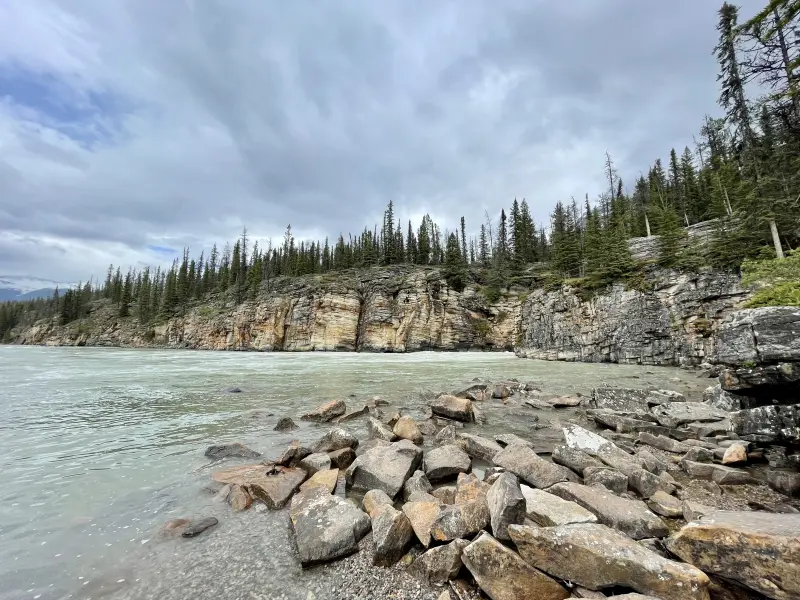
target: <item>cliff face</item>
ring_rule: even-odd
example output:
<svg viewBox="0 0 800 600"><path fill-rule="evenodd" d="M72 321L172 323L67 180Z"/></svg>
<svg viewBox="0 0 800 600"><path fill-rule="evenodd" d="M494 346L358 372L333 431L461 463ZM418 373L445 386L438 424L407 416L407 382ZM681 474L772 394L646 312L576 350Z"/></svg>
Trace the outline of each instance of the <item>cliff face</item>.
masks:
<svg viewBox="0 0 800 600"><path fill-rule="evenodd" d="M143 327L133 318L120 319L110 307L98 308L86 321L62 326L41 323L19 333L15 342L25 344L187 348L222 350L300 351L344 350L405 352L430 349L443 350L475 349L480 350L512 350L519 327L520 293L511 291L494 303L488 303L475 284L459 292L449 287L437 270L399 267L368 271L361 274L341 273L271 282L271 290L255 300L224 308L208 303L155 327Z"/></svg>
<svg viewBox="0 0 800 600"><path fill-rule="evenodd" d="M689 274L662 271L653 274L650 279L653 289L648 291L626 290L623 285L615 285L610 290L586 300L581 299L577 290L565 286L556 292L533 291L522 306L520 342L516 350L519 356L538 359L595 362L614 362L653 365L698 365L712 355L714 347L715 333L722 320L749 295L741 286L737 276L719 273Z"/></svg>

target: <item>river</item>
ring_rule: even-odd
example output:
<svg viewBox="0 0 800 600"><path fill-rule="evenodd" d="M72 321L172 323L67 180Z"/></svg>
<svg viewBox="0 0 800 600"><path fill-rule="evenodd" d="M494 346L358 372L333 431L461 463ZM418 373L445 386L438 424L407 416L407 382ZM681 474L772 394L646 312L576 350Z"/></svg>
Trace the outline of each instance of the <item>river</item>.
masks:
<svg viewBox="0 0 800 600"><path fill-rule="evenodd" d="M210 483L210 466L202 451L213 442L240 441L268 456L276 456L291 439L314 440L326 430L322 426L301 422L298 415L324 401L341 397L354 409L376 394L412 415L422 416L425 393L451 390L477 377L493 380L509 378L536 382L545 394L587 394L599 384L676 389L698 398L706 382L681 369L523 360L506 353L419 353L406 355L327 353L277 354L78 348L0 347L0 593L0 600L79 598L296 598L325 597L325 569L301 571L287 544L288 519L285 511L235 514L204 488ZM483 402L487 423L483 431L509 431L535 439L530 427L532 409ZM173 517L217 515L221 525L195 540L162 540L158 528ZM291 433L273 432L276 420L285 415L293 417L302 427ZM564 413L539 414L541 422L558 422ZM346 425L363 435L363 424L355 421ZM226 393L230 386L240 386L242 393Z"/></svg>

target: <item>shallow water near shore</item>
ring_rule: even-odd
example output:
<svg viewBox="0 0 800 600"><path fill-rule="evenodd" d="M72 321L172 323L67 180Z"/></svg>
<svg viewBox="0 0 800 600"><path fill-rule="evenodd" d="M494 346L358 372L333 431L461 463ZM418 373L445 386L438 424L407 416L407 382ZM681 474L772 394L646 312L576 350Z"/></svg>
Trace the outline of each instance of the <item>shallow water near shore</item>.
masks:
<svg viewBox="0 0 800 600"><path fill-rule="evenodd" d="M685 370L669 368L546 362L519 359L508 353L329 354L325 353L274 354L77 348L0 347L0 546L0 599L125 598L336 598L336 571L327 566L302 572L290 549L287 511L233 513L227 504L214 500L207 487L214 465L202 455L207 445L238 440L272 458L292 439L316 440L327 427L301 422L299 416L323 401L343 397L352 411L376 394L410 415L422 417L426 394L452 390L477 377L494 381L509 378L535 382L545 395L588 394L597 384L675 389L697 399L708 382ZM573 413L537 411L511 403L487 402L480 405L488 423L478 426L483 434L511 431L547 445L554 430L531 431L535 416L544 424L569 418ZM170 518L215 515L221 524L196 539L163 540L158 535L159 527ZM277 433L272 429L280 416L292 416L301 428L293 432ZM363 419L344 424L364 438ZM242 394L225 393L232 385L242 388Z"/></svg>

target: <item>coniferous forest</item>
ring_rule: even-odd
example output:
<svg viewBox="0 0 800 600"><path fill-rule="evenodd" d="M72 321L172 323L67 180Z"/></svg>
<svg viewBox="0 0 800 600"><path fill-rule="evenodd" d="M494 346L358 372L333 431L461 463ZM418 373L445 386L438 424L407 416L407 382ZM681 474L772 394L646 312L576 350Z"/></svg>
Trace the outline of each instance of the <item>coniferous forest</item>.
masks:
<svg viewBox="0 0 800 600"><path fill-rule="evenodd" d="M610 154L598 158L598 168L604 168L606 186L594 196L558 200L547 224L535 223L526 200L514 200L494 218L487 214L479 226L461 219L439 225L427 214L419 224L398 220L394 203L389 200L381 224L330 241L295 240L289 225L281 242L261 248L249 239L246 228L235 242L195 256L187 249L170 267L138 270L110 266L103 282L81 284L58 292L50 299L0 304L0 340L8 339L12 327L57 316L62 324L85 317L96 300L114 304L120 317L133 317L143 324L156 323L182 313L194 304L213 301L238 302L253 299L277 277L319 274L359 268L405 264L438 266L450 286L460 291L470 280L480 282L489 301L513 283L529 285L571 283L592 289L637 277L643 267L630 256L628 238L658 236L658 266L689 270L704 266L736 270L743 267L752 277L781 273L769 302L800 305L800 253L794 251L800 241L800 0L772 0L751 20L741 23L736 6L726 3L718 10L718 42L713 52L719 65L720 117L699 116L699 132L685 148L672 149L630 181L623 181ZM714 232L710 243L700 246L686 243L686 226L713 220ZM537 278L523 277L535 271Z"/></svg>

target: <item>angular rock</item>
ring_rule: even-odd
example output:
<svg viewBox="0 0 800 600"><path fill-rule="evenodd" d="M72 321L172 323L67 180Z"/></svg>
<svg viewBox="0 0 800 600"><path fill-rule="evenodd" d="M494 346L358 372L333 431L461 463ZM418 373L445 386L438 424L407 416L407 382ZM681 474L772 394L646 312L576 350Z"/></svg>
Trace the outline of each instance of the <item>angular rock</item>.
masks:
<svg viewBox="0 0 800 600"><path fill-rule="evenodd" d="M521 555L527 563L557 578L570 581L594 590L620 586L634 589L644 594L650 594L664 600L708 600L710 580L702 571L692 566L665 559L609 527L599 524L573 524L550 528L535 528L524 526L510 526L511 536Z"/></svg>
<svg viewBox="0 0 800 600"><path fill-rule="evenodd" d="M391 429L373 417L367 418L367 429L370 438L377 439L381 439L390 442L396 441L397 437Z"/></svg>
<svg viewBox="0 0 800 600"><path fill-rule="evenodd" d="M330 493L334 492L337 484L339 473L339 469L330 469L326 470L322 470L317 472L300 486L300 490L303 491L312 488L321 488L326 490Z"/></svg>
<svg viewBox="0 0 800 600"><path fill-rule="evenodd" d="M447 425L438 432L435 436L436 441L442 444L448 444L452 443L456 441L456 429L451 425Z"/></svg>
<svg viewBox="0 0 800 600"><path fill-rule="evenodd" d="M411 574L423 580L430 585L442 585L457 577L462 565L461 555L465 547L470 544L468 540L456 539L448 544L431 548L418 557L408 569Z"/></svg>
<svg viewBox="0 0 800 600"><path fill-rule="evenodd" d="M472 401L482 401L486 399L487 395L488 384L482 383L476 383L466 388L454 392L453 395L459 398L468 399Z"/></svg>
<svg viewBox="0 0 800 600"><path fill-rule="evenodd" d="M748 459L746 447L742 444L733 444L727 448L723 456L722 461L723 465L730 465L728 466L746 464Z"/></svg>
<svg viewBox="0 0 800 600"><path fill-rule="evenodd" d="M509 446L494 456L493 463L515 474L528 484L538 488L546 488L559 482L569 481L572 476L568 469L545 460L540 457L530 448L523 446Z"/></svg>
<svg viewBox="0 0 800 600"><path fill-rule="evenodd" d="M234 511L240 511L247 510L252 504L252 498L245 488L239 485L234 485L231 489L228 501Z"/></svg>
<svg viewBox="0 0 800 600"><path fill-rule="evenodd" d="M464 548L462 555L462 561L483 591L494 600L563 600L569 596L569 592L552 578L531 566L516 553L503 545L487 533L483 533L473 542Z"/></svg>
<svg viewBox="0 0 800 600"><path fill-rule="evenodd" d="M359 441L353 434L342 428L334 428L328 432L317 442L312 447L313 453L324 453L333 452L345 448L354 448L358 446Z"/></svg>
<svg viewBox="0 0 800 600"><path fill-rule="evenodd" d="M619 497L610 492L605 492L600 489L573 483L558 483L547 491L567 500L575 502L597 516L600 523L618 530L634 539L639 539L655 537L665 537L668 533L668 529L663 521L649 510L644 502L637 500L631 500Z"/></svg>
<svg viewBox="0 0 800 600"><path fill-rule="evenodd" d="M510 472L500 474L489 490L486 497L492 531L495 537L502 540L510 540L508 533L508 525L524 523L526 516L526 501L522 494L517 476Z"/></svg>
<svg viewBox="0 0 800 600"><path fill-rule="evenodd" d="M206 517L199 519L194 519L192 520L182 528L181 536L188 538L197 536L208 529L217 525L219 521L214 517Z"/></svg>
<svg viewBox="0 0 800 600"><path fill-rule="evenodd" d="M733 485L753 483L753 479L747 471L730 467L708 463L699 463L686 460L682 460L681 465L686 472L691 476L703 479L709 479L720 485Z"/></svg>
<svg viewBox="0 0 800 600"><path fill-rule="evenodd" d="M576 425L568 425L563 428L564 437L568 447L585 453L598 458L607 464L624 472L634 469L643 468L641 462L605 438Z"/></svg>
<svg viewBox="0 0 800 600"><path fill-rule="evenodd" d="M454 501L455 504L460 504L474 500L481 499L485 499L489 489L490 485L485 482L481 481L473 474L459 474L457 478L456 487L456 491Z"/></svg>
<svg viewBox="0 0 800 600"><path fill-rule="evenodd" d="M391 497L395 497L411 474L416 470L422 459L422 450L407 440L401 440L384 447L378 446L359 456L355 460L346 471L348 482L355 490L367 491L373 489L381 489Z"/></svg>
<svg viewBox="0 0 800 600"><path fill-rule="evenodd" d="M491 462L495 455L503 449L497 442L490 439L475 435L466 433L462 433L457 436L457 442L464 450L467 454L474 458Z"/></svg>
<svg viewBox="0 0 800 600"><path fill-rule="evenodd" d="M435 422L431 419L426 419L420 422L415 422L420 432L425 436L435 436L438 431L438 427Z"/></svg>
<svg viewBox="0 0 800 600"><path fill-rule="evenodd" d="M546 400L553 408L559 408L576 407L580 405L582 401L582 397L572 396L563 396Z"/></svg>
<svg viewBox="0 0 800 600"><path fill-rule="evenodd" d="M254 499L259 499L272 509L278 509L284 506L306 478L306 472L302 469L296 468L272 467L261 464L238 466L212 473L212 479L218 483L242 486Z"/></svg>
<svg viewBox="0 0 800 600"><path fill-rule="evenodd" d="M557 496L541 490L535 489L525 485L521 485L521 491L526 503L526 516L538 525L544 527L548 527L576 523L597 523L597 517L593 514L576 503L565 500Z"/></svg>
<svg viewBox="0 0 800 600"><path fill-rule="evenodd" d="M331 461L330 456L326 453L313 453L299 462L299 466L307 472L310 477L319 471L327 470L331 468Z"/></svg>
<svg viewBox="0 0 800 600"><path fill-rule="evenodd" d="M377 439L373 438L368 440L364 442L360 442L358 447L355 449L355 453L356 457L360 456L375 448L385 447L389 447L391 443L385 440L381 439Z"/></svg>
<svg viewBox="0 0 800 600"><path fill-rule="evenodd" d="M632 413L641 412L647 412L649 407L647 402L648 390L628 388L599 387L592 390L592 400L593 404L596 408L609 409L619 412L628 412Z"/></svg>
<svg viewBox="0 0 800 600"><path fill-rule="evenodd" d="M628 476L614 469L606 467L588 467L584 472L584 485L591 486L599 485L603 487L617 495L622 495L628 490Z"/></svg>
<svg viewBox="0 0 800 600"><path fill-rule="evenodd" d="M393 506L393 501L383 490L375 489L367 492L363 497L362 504L365 512L373 519L385 506Z"/></svg>
<svg viewBox="0 0 800 600"><path fill-rule="evenodd" d="M716 511L716 509L691 500L684 500L682 503L682 512L684 520L688 522L694 521L699 519Z"/></svg>
<svg viewBox="0 0 800 600"><path fill-rule="evenodd" d="M349 502L320 488L313 488L298 493L292 500L290 511L290 519L301 564L305 567L345 556L358 550L358 542L370 531L371 522L368 516Z"/></svg>
<svg viewBox="0 0 800 600"><path fill-rule="evenodd" d="M331 452L327 452L330 459L332 468L337 468L343 470L348 468L354 461L356 457L355 451L351 448L344 448Z"/></svg>
<svg viewBox="0 0 800 600"><path fill-rule="evenodd" d="M646 503L652 511L659 515L670 518L679 518L683 516L683 506L681 501L661 490L659 490L652 495Z"/></svg>
<svg viewBox="0 0 800 600"><path fill-rule="evenodd" d="M703 393L703 402L714 408L730 412L740 410L747 407L743 405L743 397L733 394L722 389L720 383L705 389ZM749 399L744 397L744 404L749 404Z"/></svg>
<svg viewBox="0 0 800 600"><path fill-rule="evenodd" d="M399 438L408 440L418 445L422 444L424 439L423 436L414 420L407 416L402 416L395 424L393 428L393 433Z"/></svg>
<svg viewBox="0 0 800 600"><path fill-rule="evenodd" d="M456 485L444 485L446 486L441 486L431 491L431 495L438 499L441 503L446 504L455 504L456 489Z"/></svg>
<svg viewBox="0 0 800 600"><path fill-rule="evenodd" d="M645 469L657 475L667 472L670 465L660 458L654 455L653 453L646 449L637 450L636 457L642 462Z"/></svg>
<svg viewBox="0 0 800 600"><path fill-rule="evenodd" d="M217 460L230 457L251 459L260 457L261 453L255 451L245 446L244 444L236 442L236 443L209 446L205 452L205 457Z"/></svg>
<svg viewBox="0 0 800 600"><path fill-rule="evenodd" d="M276 425L273 430L281 432L290 431L298 428L299 426L295 424L293 420L289 417L280 417Z"/></svg>
<svg viewBox="0 0 800 600"><path fill-rule="evenodd" d="M686 397L682 394L672 390L656 390L654 391L650 391L647 396L647 401L649 405L659 405L671 402L686 402Z"/></svg>
<svg viewBox="0 0 800 600"><path fill-rule="evenodd" d="M474 421L474 415L472 403L470 400L458 398L454 396L441 395L429 405L434 414L459 421L466 422Z"/></svg>
<svg viewBox="0 0 800 600"><path fill-rule="evenodd" d="M281 466L295 466L303 459L313 453L311 449L301 445L299 441L294 440L287 448L280 457L276 459L275 464Z"/></svg>
<svg viewBox="0 0 800 600"><path fill-rule="evenodd" d="M566 445L558 445L553 448L551 456L554 463L570 468L579 475L583 475L584 471L587 467L600 467L604 464L599 460L579 450L571 448Z"/></svg>
<svg viewBox="0 0 800 600"><path fill-rule="evenodd" d="M450 444L435 448L429 451L424 455L423 462L425 474L429 480L435 481L453 477L455 477L460 473L465 473L469 471L471 467L471 461L469 456L460 448L454 444Z"/></svg>
<svg viewBox="0 0 800 600"><path fill-rule="evenodd" d="M716 450L713 451L706 448L692 446L682 458L682 461L699 462L712 462L714 459ZM725 449L722 453L724 457Z"/></svg>
<svg viewBox="0 0 800 600"><path fill-rule="evenodd" d="M490 516L486 498L480 498L465 503L442 506L431 526L431 537L438 541L450 541L460 538L469 538L489 525Z"/></svg>
<svg viewBox="0 0 800 600"><path fill-rule="evenodd" d="M414 532L422 545L426 548L430 545L431 539L431 529L434 522L438 516L440 511L440 506L438 502L408 502L403 505L402 510L410 522Z"/></svg>
<svg viewBox="0 0 800 600"><path fill-rule="evenodd" d="M386 506L372 520L372 533L374 548L373 564L380 566L389 566L397 562L405 553L410 545L414 532L410 522L406 515L390 506Z"/></svg>
<svg viewBox="0 0 800 600"><path fill-rule="evenodd" d="M767 482L770 487L775 490L791 497L796 496L800 496L800 473L796 472L780 471L769 471L767 474Z"/></svg>
<svg viewBox="0 0 800 600"><path fill-rule="evenodd" d="M342 423L357 419L358 418L370 414L370 408L368 405L364 405L361 409L354 410L339 417L334 421L337 423Z"/></svg>
<svg viewBox="0 0 800 600"><path fill-rule="evenodd" d="M432 490L432 486L423 471L417 470L412 475L405 483L403 487L403 493L404 499L408 500L413 492L419 492L428 493Z"/></svg>
<svg viewBox="0 0 800 600"><path fill-rule="evenodd" d="M652 409L652 413L657 419L660 424L666 427L676 428L685 423L706 422L710 422L719 421L727 417L728 413L699 402L680 402L676 403L669 403L656 406Z"/></svg>
<svg viewBox="0 0 800 600"><path fill-rule="evenodd" d="M673 484L643 469L641 469L636 472L628 476L628 485L630 489L635 490L638 494L644 498L648 498L655 494L659 490L663 491L669 494L674 492L675 488Z"/></svg>
<svg viewBox="0 0 800 600"><path fill-rule="evenodd" d="M527 446L534 449L534 444L532 442L512 433L505 433L503 434L499 434L495 436L495 440L502 448L510 445L518 445ZM484 460L491 460L490 458Z"/></svg>
<svg viewBox="0 0 800 600"><path fill-rule="evenodd" d="M800 404L777 406L764 406L736 412L730 414L730 430L742 437L764 436L758 441L785 442L800 442Z"/></svg>
<svg viewBox="0 0 800 600"><path fill-rule="evenodd" d="M342 415L346 412L346 403L342 400L334 400L319 406L302 416L300 419L317 422L326 422Z"/></svg>
<svg viewBox="0 0 800 600"><path fill-rule="evenodd" d="M780 600L792 600L800 597L800 514L777 514L757 512L715 511L701 520L689 523L667 541L667 548L673 554L708 573L732 580L771 599Z"/></svg>
<svg viewBox="0 0 800 600"><path fill-rule="evenodd" d="M689 446L683 443L661 435L655 435L645 432L641 432L638 436L638 441L648 445L668 452L684 454L689 450Z"/></svg>
<svg viewBox="0 0 800 600"><path fill-rule="evenodd" d="M498 383L493 386L492 393L492 398L497 399L505 399L509 397L513 393L510 387L502 383Z"/></svg>
<svg viewBox="0 0 800 600"><path fill-rule="evenodd" d="M408 502L435 502L440 503L439 499L434 496L430 493L421 491L415 491L410 494L406 500Z"/></svg>

